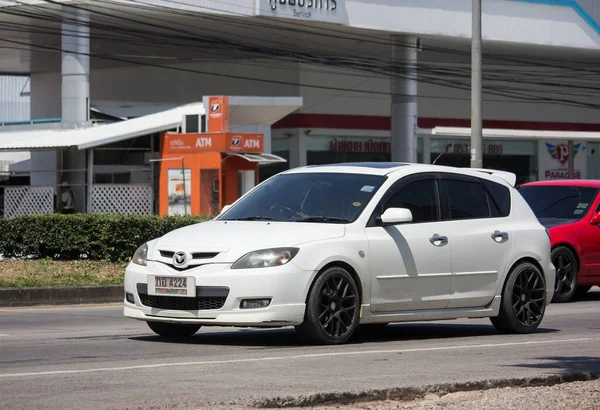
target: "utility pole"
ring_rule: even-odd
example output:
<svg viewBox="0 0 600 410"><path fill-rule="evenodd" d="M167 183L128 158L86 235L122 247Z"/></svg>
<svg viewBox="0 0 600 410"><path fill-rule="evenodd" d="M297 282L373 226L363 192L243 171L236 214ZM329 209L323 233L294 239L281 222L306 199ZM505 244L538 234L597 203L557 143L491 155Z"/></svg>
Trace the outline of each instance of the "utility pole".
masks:
<svg viewBox="0 0 600 410"><path fill-rule="evenodd" d="M482 24L482 0L472 0L472 48L471 52L472 56L471 91L471 151L470 164L471 168L483 168L482 151Z"/></svg>

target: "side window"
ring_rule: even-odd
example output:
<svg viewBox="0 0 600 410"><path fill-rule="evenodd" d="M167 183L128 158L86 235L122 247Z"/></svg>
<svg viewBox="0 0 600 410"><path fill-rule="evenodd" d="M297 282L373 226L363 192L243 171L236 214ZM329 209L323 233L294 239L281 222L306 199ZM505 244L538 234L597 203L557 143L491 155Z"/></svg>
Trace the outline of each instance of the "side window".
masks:
<svg viewBox="0 0 600 410"><path fill-rule="evenodd" d="M383 211L389 208L406 208L412 211L413 223L419 223L437 221L440 219L440 210L438 197L437 184L434 179L425 179L409 183L402 187L389 198L383 207Z"/></svg>
<svg viewBox="0 0 600 410"><path fill-rule="evenodd" d="M484 185L488 192L491 214L492 217L506 217L510 215L511 197L509 189L505 186L488 180L482 179Z"/></svg>
<svg viewBox="0 0 600 410"><path fill-rule="evenodd" d="M486 192L482 184L476 179L472 180L460 179L450 179L443 180L447 190L450 209L450 216L452 220L463 219L488 218L491 216L487 198Z"/></svg>

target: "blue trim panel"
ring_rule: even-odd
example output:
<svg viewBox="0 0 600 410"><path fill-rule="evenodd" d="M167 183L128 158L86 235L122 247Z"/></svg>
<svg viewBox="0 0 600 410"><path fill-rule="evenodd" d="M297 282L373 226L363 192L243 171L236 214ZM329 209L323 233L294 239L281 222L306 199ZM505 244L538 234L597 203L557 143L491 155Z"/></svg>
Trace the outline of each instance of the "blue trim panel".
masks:
<svg viewBox="0 0 600 410"><path fill-rule="evenodd" d="M14 121L0 122L0 126L16 125L29 124L41 123L58 122L62 121L62 119L60 118L41 118L43 119L24 120L18 121Z"/></svg>
<svg viewBox="0 0 600 410"><path fill-rule="evenodd" d="M588 12L575 0L511 0L515 1L527 3L531 3L549 5L555 6L570 7L600 36L600 26Z"/></svg>

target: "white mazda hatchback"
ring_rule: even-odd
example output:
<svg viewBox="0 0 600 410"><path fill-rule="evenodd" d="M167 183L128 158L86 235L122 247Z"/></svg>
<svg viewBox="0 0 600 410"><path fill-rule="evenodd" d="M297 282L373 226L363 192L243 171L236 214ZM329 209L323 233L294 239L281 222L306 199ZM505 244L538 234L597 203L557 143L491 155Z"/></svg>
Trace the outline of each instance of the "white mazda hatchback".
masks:
<svg viewBox="0 0 600 410"><path fill-rule="evenodd" d="M274 327L294 326L300 335L316 343L337 344L348 341L358 325L444 319L489 317L498 330L509 333L529 333L537 329L553 296L555 269L551 262L549 234L514 187L514 175L505 172L418 164L387 163L352 163L298 168L278 174L255 187L212 220L175 230L140 247L125 271L124 316L145 321L160 336L179 338L193 335L202 326Z"/></svg>

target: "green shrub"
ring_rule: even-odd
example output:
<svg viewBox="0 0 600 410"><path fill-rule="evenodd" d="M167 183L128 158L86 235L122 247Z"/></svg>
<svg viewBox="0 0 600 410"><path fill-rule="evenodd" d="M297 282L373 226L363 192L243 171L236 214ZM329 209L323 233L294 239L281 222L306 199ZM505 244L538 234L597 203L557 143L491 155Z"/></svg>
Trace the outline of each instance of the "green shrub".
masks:
<svg viewBox="0 0 600 410"><path fill-rule="evenodd" d="M161 236L175 229L210 219L210 217L172 216L167 217L94 214L73 214L69 215L54 214L48 215L29 216L9 219L0 219L0 253L4 258L21 257L64 259L82 259L112 261L128 261L138 247L147 241Z"/></svg>

